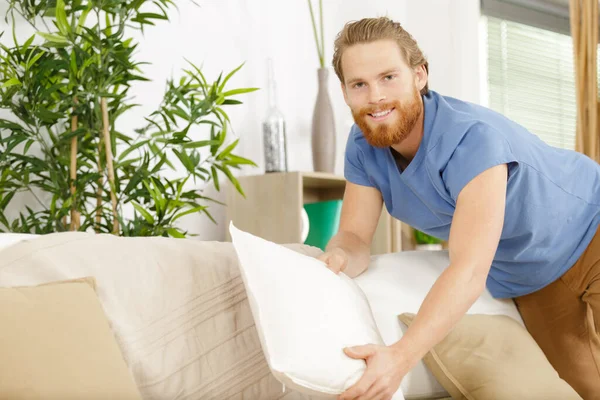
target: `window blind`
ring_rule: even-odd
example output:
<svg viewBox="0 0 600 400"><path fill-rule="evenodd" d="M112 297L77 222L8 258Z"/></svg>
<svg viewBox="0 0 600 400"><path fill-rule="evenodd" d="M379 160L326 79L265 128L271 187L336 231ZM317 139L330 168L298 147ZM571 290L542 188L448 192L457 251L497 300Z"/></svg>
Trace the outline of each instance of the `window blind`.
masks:
<svg viewBox="0 0 600 400"><path fill-rule="evenodd" d="M553 31L494 17L486 17L488 85L489 107L524 126L552 146L571 149L575 148L576 114L575 82L572 43L570 36Z"/></svg>

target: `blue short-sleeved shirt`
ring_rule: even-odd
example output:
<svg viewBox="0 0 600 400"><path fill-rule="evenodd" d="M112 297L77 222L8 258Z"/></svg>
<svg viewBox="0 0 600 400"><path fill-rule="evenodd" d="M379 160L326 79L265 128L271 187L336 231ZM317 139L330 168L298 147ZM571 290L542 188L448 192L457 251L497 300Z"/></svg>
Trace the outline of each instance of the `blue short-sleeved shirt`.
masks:
<svg viewBox="0 0 600 400"><path fill-rule="evenodd" d="M375 187L381 192L388 212L394 217L430 235L447 241L458 195L462 188L477 175L495 165L506 163L509 171L504 224L499 244L487 281L487 286L493 296L499 298L517 297L536 291L556 280L576 262L591 240L600 222L600 165L579 152L551 147L520 125L489 109L430 91L424 98L424 135L416 155L404 171L399 170L390 149L370 146L356 124L351 130L346 147L344 174L347 180L356 184ZM472 245L477 247L477 238L472 238Z"/></svg>

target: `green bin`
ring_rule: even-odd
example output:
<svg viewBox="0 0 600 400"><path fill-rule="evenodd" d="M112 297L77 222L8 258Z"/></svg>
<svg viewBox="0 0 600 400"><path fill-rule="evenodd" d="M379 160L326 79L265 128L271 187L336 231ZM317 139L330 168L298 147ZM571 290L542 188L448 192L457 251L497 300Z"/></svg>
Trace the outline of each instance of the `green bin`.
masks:
<svg viewBox="0 0 600 400"><path fill-rule="evenodd" d="M324 250L332 237L338 232L341 214L342 200L332 200L305 204L304 207L308 216L309 222L309 230L308 235L304 243L310 245L317 247Z"/></svg>

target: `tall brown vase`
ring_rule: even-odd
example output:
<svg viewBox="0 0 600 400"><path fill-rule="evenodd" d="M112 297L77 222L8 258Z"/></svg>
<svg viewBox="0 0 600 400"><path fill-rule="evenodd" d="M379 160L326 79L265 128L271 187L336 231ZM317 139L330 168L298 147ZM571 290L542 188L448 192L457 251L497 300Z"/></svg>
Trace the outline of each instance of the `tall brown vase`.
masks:
<svg viewBox="0 0 600 400"><path fill-rule="evenodd" d="M334 173L336 150L336 138L334 114L328 89L328 80L329 70L321 67L318 71L318 92L313 114L311 140L313 163L314 171Z"/></svg>

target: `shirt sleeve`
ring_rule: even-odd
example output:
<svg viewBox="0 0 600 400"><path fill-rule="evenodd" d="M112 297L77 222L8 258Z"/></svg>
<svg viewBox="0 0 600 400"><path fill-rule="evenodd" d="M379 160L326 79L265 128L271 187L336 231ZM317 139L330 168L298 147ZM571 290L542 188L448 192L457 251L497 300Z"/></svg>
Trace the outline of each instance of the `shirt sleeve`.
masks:
<svg viewBox="0 0 600 400"><path fill-rule="evenodd" d="M345 151L344 172L344 176L346 180L355 184L372 187L373 185L370 180L366 171L364 162L365 157L364 153L357 143L357 136L361 134L354 126L350 132L347 142Z"/></svg>
<svg viewBox="0 0 600 400"><path fill-rule="evenodd" d="M455 202L463 188L473 179L486 170L495 166L503 164L509 164L517 161L512 152L509 144L506 138L498 132L489 127L481 126L475 126L468 131L463 137L450 157L446 166L442 173L442 178L445 184L447 191Z"/></svg>

